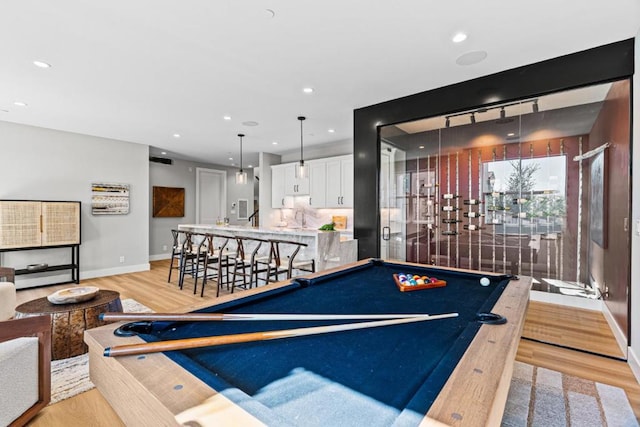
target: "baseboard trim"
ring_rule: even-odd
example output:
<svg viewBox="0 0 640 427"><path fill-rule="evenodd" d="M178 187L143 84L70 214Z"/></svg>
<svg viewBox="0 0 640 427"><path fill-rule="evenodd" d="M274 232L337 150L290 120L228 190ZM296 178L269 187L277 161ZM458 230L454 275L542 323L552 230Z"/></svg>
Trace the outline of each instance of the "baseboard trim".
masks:
<svg viewBox="0 0 640 427"><path fill-rule="evenodd" d="M640 382L640 361L634 351L632 347L629 347L627 355L627 362L633 373L637 381Z"/></svg>
<svg viewBox="0 0 640 427"><path fill-rule="evenodd" d="M145 264L132 265L113 268L104 269L81 272L80 276L81 280L115 275L145 271L150 270L150 263L143 263Z"/></svg>
<svg viewBox="0 0 640 427"><path fill-rule="evenodd" d="M625 356L628 360L628 342L627 338L625 334L620 328L609 309L606 303L602 303L602 311L605 318L622 352Z"/></svg>
<svg viewBox="0 0 640 427"><path fill-rule="evenodd" d="M31 275L23 275L16 278L16 289L25 289L39 287L49 286L53 284L69 283L70 287L75 284L71 281L71 273L53 274L47 274L47 272L37 274ZM150 270L150 263L134 265L113 268L85 271L80 270L80 280L137 272Z"/></svg>
<svg viewBox="0 0 640 427"><path fill-rule="evenodd" d="M149 261L157 261L162 260L171 259L171 253L161 253L163 254L159 254L151 255L149 257Z"/></svg>

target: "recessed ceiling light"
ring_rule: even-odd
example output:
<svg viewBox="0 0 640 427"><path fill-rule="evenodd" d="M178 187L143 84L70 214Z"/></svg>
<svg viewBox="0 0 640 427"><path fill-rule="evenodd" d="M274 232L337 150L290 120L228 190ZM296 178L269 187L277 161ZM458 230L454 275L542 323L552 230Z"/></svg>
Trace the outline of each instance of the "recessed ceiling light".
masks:
<svg viewBox="0 0 640 427"><path fill-rule="evenodd" d="M314 89L310 87L305 87L304 89L303 87L303 92L308 94L313 93Z"/></svg>
<svg viewBox="0 0 640 427"><path fill-rule="evenodd" d="M275 16L275 11L271 9L266 9L267 15L267 17L272 18L276 17Z"/></svg>
<svg viewBox="0 0 640 427"><path fill-rule="evenodd" d="M19 101L15 101L13 104L16 106L23 107L27 107L28 105L27 103Z"/></svg>
<svg viewBox="0 0 640 427"><path fill-rule="evenodd" d="M258 122L254 121L245 121L241 123L243 124L241 125L253 127L254 126L258 126L259 124Z"/></svg>
<svg viewBox="0 0 640 427"><path fill-rule="evenodd" d="M232 162L233 158L234 157L229 157L229 161L230 159Z"/></svg>
<svg viewBox="0 0 640 427"><path fill-rule="evenodd" d="M227 121L231 120L231 116L226 115L222 117L224 118L223 119Z"/></svg>
<svg viewBox="0 0 640 427"><path fill-rule="evenodd" d="M335 130L333 129L328 129L328 132L331 133L335 133Z"/></svg>
<svg viewBox="0 0 640 427"><path fill-rule="evenodd" d="M486 59L488 55L486 51L472 51L462 55L455 60L458 65L464 66L476 64Z"/></svg>
<svg viewBox="0 0 640 427"><path fill-rule="evenodd" d="M168 153L166 151L162 151L161 154L161 155L165 155Z"/></svg>
<svg viewBox="0 0 640 427"><path fill-rule="evenodd" d="M175 138L180 138L181 136L180 134L176 133L174 133L173 136Z"/></svg>
<svg viewBox="0 0 640 427"><path fill-rule="evenodd" d="M515 133L511 132L506 135L510 137L512 136L515 136Z"/></svg>
<svg viewBox="0 0 640 427"><path fill-rule="evenodd" d="M274 141L273 140L272 145L278 145L278 142Z"/></svg>
<svg viewBox="0 0 640 427"><path fill-rule="evenodd" d="M252 168L253 166L254 165L251 164L247 165L247 167Z"/></svg>
<svg viewBox="0 0 640 427"><path fill-rule="evenodd" d="M51 65L48 63L41 61L36 60L32 62L34 65L40 68L51 68Z"/></svg>
<svg viewBox="0 0 640 427"><path fill-rule="evenodd" d="M459 43L467 39L467 35L466 34L462 32L458 32L452 37L452 41L455 43Z"/></svg>
<svg viewBox="0 0 640 427"><path fill-rule="evenodd" d="M419 148L419 149L423 149L426 147L424 145L420 145Z"/></svg>

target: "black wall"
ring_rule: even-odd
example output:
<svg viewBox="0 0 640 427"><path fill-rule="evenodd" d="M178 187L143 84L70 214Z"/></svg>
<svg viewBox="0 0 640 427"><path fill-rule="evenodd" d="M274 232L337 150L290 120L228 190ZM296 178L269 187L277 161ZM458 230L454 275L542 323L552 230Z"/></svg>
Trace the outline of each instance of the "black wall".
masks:
<svg viewBox="0 0 640 427"><path fill-rule="evenodd" d="M379 183L380 147L378 133L381 126L448 114L460 111L533 97L551 93L631 77L634 71L634 38L607 45L471 80L354 110L354 236L358 241L358 258L378 257L380 253Z"/></svg>

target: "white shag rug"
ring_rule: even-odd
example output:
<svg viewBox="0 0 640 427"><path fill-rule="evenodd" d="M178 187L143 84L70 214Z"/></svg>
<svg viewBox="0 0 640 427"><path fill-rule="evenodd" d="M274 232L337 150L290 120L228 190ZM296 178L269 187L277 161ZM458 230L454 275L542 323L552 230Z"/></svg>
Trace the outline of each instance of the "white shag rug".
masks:
<svg viewBox="0 0 640 427"><path fill-rule="evenodd" d="M51 362L51 399L50 404L56 403L92 389L94 386L89 377L89 366L88 353L66 359L56 360ZM133 299L122 299L123 312L131 312L135 313L150 312L154 311Z"/></svg>

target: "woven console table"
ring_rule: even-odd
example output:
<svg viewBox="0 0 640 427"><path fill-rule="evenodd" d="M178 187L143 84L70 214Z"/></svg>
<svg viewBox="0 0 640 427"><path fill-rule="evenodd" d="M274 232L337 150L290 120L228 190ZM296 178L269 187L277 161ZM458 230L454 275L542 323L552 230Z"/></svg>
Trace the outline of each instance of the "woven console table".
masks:
<svg viewBox="0 0 640 427"><path fill-rule="evenodd" d="M88 349L84 341L84 331L108 323L98 319L99 314L107 312L122 312L122 307L119 293L111 290L100 290L95 298L83 302L67 304L53 304L45 297L26 302L16 307L16 318L20 318L48 314L52 314L52 360L64 359L86 353Z"/></svg>

